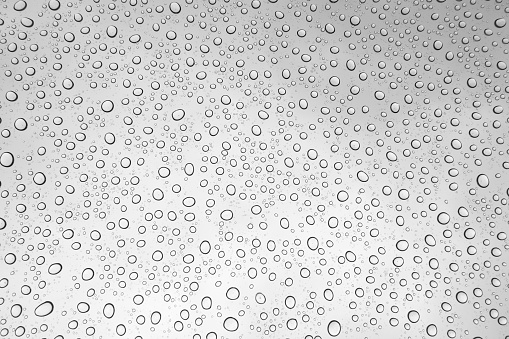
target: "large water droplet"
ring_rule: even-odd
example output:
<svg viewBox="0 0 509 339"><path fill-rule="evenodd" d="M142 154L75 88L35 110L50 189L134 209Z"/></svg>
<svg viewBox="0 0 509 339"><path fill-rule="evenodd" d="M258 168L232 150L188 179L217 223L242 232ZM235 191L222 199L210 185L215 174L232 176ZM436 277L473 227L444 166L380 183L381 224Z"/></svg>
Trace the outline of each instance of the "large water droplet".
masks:
<svg viewBox="0 0 509 339"><path fill-rule="evenodd" d="M44 317L47 316L53 312L54 308L54 306L52 302L50 301L46 301L37 306L37 307L34 312L36 316L40 317Z"/></svg>

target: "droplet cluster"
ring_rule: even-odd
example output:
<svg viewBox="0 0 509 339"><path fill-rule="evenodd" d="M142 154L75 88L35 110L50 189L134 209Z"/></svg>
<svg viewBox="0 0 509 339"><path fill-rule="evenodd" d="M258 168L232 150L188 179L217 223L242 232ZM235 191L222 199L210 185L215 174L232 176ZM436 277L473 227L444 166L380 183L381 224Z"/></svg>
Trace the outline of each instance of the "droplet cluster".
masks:
<svg viewBox="0 0 509 339"><path fill-rule="evenodd" d="M50 1L5 0L0 7L0 338L179 338L206 339L233 338L509 338L508 204L509 194L509 68L509 3L504 0L353 0L301 1L279 0L108 0Z"/></svg>

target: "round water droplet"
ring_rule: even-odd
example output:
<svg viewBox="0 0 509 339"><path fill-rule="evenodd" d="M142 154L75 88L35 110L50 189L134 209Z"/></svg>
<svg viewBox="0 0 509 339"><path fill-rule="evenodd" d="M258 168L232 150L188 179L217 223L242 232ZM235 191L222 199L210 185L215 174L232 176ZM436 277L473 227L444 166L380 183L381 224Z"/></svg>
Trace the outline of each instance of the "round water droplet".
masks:
<svg viewBox="0 0 509 339"><path fill-rule="evenodd" d="M348 200L349 196L347 192L343 190L342 190L337 193L337 200L341 202L344 202Z"/></svg>
<svg viewBox="0 0 509 339"><path fill-rule="evenodd" d="M166 167L161 167L158 169L158 173L161 178L167 178L171 173L170 169Z"/></svg>
<svg viewBox="0 0 509 339"><path fill-rule="evenodd" d="M8 152L3 152L0 156L0 164L4 167L11 167L14 163L14 156L12 153Z"/></svg>
<svg viewBox="0 0 509 339"><path fill-rule="evenodd" d="M495 27L500 28L502 28L506 26L506 19L504 18L497 18L494 22Z"/></svg>
<svg viewBox="0 0 509 339"><path fill-rule="evenodd" d="M227 331L232 332L233 332L239 329L239 324L236 318L232 317L228 317L224 320L223 325L223 326Z"/></svg>
<svg viewBox="0 0 509 339"><path fill-rule="evenodd" d="M15 120L14 125L15 129L19 131L24 131L27 129L28 125L27 121L23 118L19 118Z"/></svg>
<svg viewBox="0 0 509 339"><path fill-rule="evenodd" d="M62 87L63 85L64 89L69 90L73 88L74 87L74 83L71 79L67 78L65 78L62 82Z"/></svg>
<svg viewBox="0 0 509 339"><path fill-rule="evenodd" d="M442 212L437 215L437 220L440 224L444 225L448 224L450 220L450 216L449 214L445 212Z"/></svg>
<svg viewBox="0 0 509 339"><path fill-rule="evenodd" d="M8 91L5 96L8 101L13 102L17 100L18 99L18 95L17 93L12 91Z"/></svg>
<svg viewBox="0 0 509 339"><path fill-rule="evenodd" d="M416 323L418 322L420 318L420 314L416 310L413 310L409 311L407 316L409 321L412 323Z"/></svg>
<svg viewBox="0 0 509 339"><path fill-rule="evenodd" d="M339 77L335 76L333 76L329 78L329 81L330 85L334 86L338 86L340 84L340 80Z"/></svg>
<svg viewBox="0 0 509 339"><path fill-rule="evenodd" d="M114 103L110 100L106 100L102 102L101 107L102 110L107 113L112 111L114 108Z"/></svg>
<svg viewBox="0 0 509 339"><path fill-rule="evenodd" d="M341 332L341 324L336 320L331 320L327 326L327 331L330 336L334 337L338 336Z"/></svg>
<svg viewBox="0 0 509 339"><path fill-rule="evenodd" d="M408 249L409 245L408 241L406 240L399 240L396 244L396 248L400 251L406 251Z"/></svg>
<svg viewBox="0 0 509 339"><path fill-rule="evenodd" d="M469 211L463 206L462 206L458 208L458 214L462 217L468 217L469 215Z"/></svg>
<svg viewBox="0 0 509 339"><path fill-rule="evenodd" d="M84 302L80 302L79 304L78 302L77 308L78 312L83 313L87 313L90 309L90 305L88 303Z"/></svg>
<svg viewBox="0 0 509 339"><path fill-rule="evenodd" d="M184 263L189 264L193 263L194 261L194 255L192 254L186 254L182 259Z"/></svg>
<svg viewBox="0 0 509 339"><path fill-rule="evenodd" d="M436 50L441 50L443 46L443 42L439 40L435 40L433 44L433 48Z"/></svg>
<svg viewBox="0 0 509 339"><path fill-rule="evenodd" d="M166 36L167 39L170 40L175 40L177 37L177 33L175 31L169 30L171 31L167 31Z"/></svg>
<svg viewBox="0 0 509 339"><path fill-rule="evenodd" d="M260 292L258 292L257 294L256 292L255 299L258 304L265 304L266 300L266 298L264 294Z"/></svg>
<svg viewBox="0 0 509 339"><path fill-rule="evenodd" d="M179 121L183 119L185 115L185 111L182 109L177 109L172 112L172 116L173 120L178 121Z"/></svg>
<svg viewBox="0 0 509 339"><path fill-rule="evenodd" d="M462 144L460 140L458 139L453 139L451 142L451 147L456 150L458 150L462 148Z"/></svg>
<svg viewBox="0 0 509 339"><path fill-rule="evenodd" d="M234 34L236 31L236 26L234 25L230 25L226 27L226 32L229 34Z"/></svg>
<svg viewBox="0 0 509 339"><path fill-rule="evenodd" d="M106 32L107 36L111 38L113 38L117 36L118 30L116 26L112 25L111 25L107 27Z"/></svg>
<svg viewBox="0 0 509 339"><path fill-rule="evenodd" d="M109 132L104 135L104 140L107 144L111 145L115 143L116 138L114 134L110 132Z"/></svg>
<svg viewBox="0 0 509 339"><path fill-rule="evenodd" d="M485 174L479 174L477 177L477 182L478 186L482 188L486 188L488 187L490 182L488 176Z"/></svg>
<svg viewBox="0 0 509 339"><path fill-rule="evenodd" d="M307 245L310 250L316 250L318 248L319 244L319 242L317 238L315 237L309 237L307 241Z"/></svg>
<svg viewBox="0 0 509 339"><path fill-rule="evenodd" d="M233 217L233 212L231 210L227 209L227 210L222 211L220 215L221 219L228 221L232 219Z"/></svg>
<svg viewBox="0 0 509 339"><path fill-rule="evenodd" d="M289 330L293 330L297 329L298 325L298 321L294 318L288 319L286 325Z"/></svg>
<svg viewBox="0 0 509 339"><path fill-rule="evenodd" d="M11 265L15 263L17 258L16 259L16 255L13 253L7 253L4 258L4 262L8 265Z"/></svg>
<svg viewBox="0 0 509 339"><path fill-rule="evenodd" d="M48 6L51 10L55 11L59 9L60 8L60 4L59 0L50 0L48 4Z"/></svg>
<svg viewBox="0 0 509 339"><path fill-rule="evenodd" d="M426 331L427 335L431 337L435 337L438 333L438 329L436 325L435 324L431 324L427 326Z"/></svg>
<svg viewBox="0 0 509 339"><path fill-rule="evenodd" d="M45 184L46 180L46 176L41 172L37 172L34 176L33 179L34 183L38 185L42 185Z"/></svg>
<svg viewBox="0 0 509 339"><path fill-rule="evenodd" d="M177 14L181 12L181 8L180 4L176 2L172 2L169 6L170 11L175 14Z"/></svg>
<svg viewBox="0 0 509 339"><path fill-rule="evenodd" d="M458 291L456 295L456 299L459 303L463 304L467 302L468 300L468 295L463 291Z"/></svg>
<svg viewBox="0 0 509 339"><path fill-rule="evenodd" d="M381 100L385 99L385 93L382 91L379 90L375 91L374 95L377 100Z"/></svg>
<svg viewBox="0 0 509 339"><path fill-rule="evenodd" d="M361 18L357 16L353 16L351 17L350 18L350 23L354 26L356 26L360 24L361 20Z"/></svg>
<svg viewBox="0 0 509 339"><path fill-rule="evenodd" d="M164 197L164 192L159 188L155 188L152 193L152 197L157 201L161 201Z"/></svg>
<svg viewBox="0 0 509 339"><path fill-rule="evenodd" d="M229 287L226 293L226 297L230 300L235 300L239 298L240 296L240 292L238 288L234 287Z"/></svg>
<svg viewBox="0 0 509 339"><path fill-rule="evenodd" d="M95 273L93 269L91 268L85 268L82 272L82 279L85 281L89 281L94 277Z"/></svg>

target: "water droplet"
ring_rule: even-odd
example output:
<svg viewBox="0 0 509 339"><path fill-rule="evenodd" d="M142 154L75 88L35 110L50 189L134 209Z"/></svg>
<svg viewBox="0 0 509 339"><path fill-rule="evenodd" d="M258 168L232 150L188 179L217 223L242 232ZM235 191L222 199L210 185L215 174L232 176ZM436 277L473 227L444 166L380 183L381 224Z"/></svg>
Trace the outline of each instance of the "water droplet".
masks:
<svg viewBox="0 0 509 339"><path fill-rule="evenodd" d="M498 18L494 21L494 26L495 24L496 28L501 28L505 27L506 23L506 19L502 18Z"/></svg>
<svg viewBox="0 0 509 339"><path fill-rule="evenodd" d="M349 196L347 192L343 190L342 190L337 193L337 200L341 202L344 202L348 200Z"/></svg>
<svg viewBox="0 0 509 339"><path fill-rule="evenodd" d="M230 287L227 291L226 293L226 297L230 300L237 300L240 296L240 291L235 287Z"/></svg>
<svg viewBox="0 0 509 339"><path fill-rule="evenodd" d="M13 304L10 311L11 315L13 318L17 318L22 314L22 310L23 310L21 305L19 304Z"/></svg>
<svg viewBox="0 0 509 339"><path fill-rule="evenodd" d="M17 100L18 99L18 95L17 93L12 91L8 91L5 96L8 101L13 102Z"/></svg>
<svg viewBox="0 0 509 339"><path fill-rule="evenodd" d="M456 299L459 303L463 304L467 302L468 300L468 295L463 291L458 291L456 295Z"/></svg>
<svg viewBox="0 0 509 339"><path fill-rule="evenodd" d="M420 314L416 310L413 310L409 311L407 316L409 321L412 323L416 323L418 322L420 318Z"/></svg>
<svg viewBox="0 0 509 339"><path fill-rule="evenodd" d="M59 0L50 0L48 4L48 6L51 10L55 11L59 9L60 8L60 4Z"/></svg>
<svg viewBox="0 0 509 339"><path fill-rule="evenodd" d="M228 221L233 219L233 213L230 209L222 211L220 216L222 220Z"/></svg>
<svg viewBox="0 0 509 339"><path fill-rule="evenodd" d="M294 318L290 318L289 320L288 318L286 325L289 330L292 331L296 329L297 329L298 325L298 321Z"/></svg>
<svg viewBox="0 0 509 339"><path fill-rule="evenodd" d="M435 337L438 333L438 329L436 325L435 324L431 324L427 326L426 331L427 335L431 337Z"/></svg>
<svg viewBox="0 0 509 339"><path fill-rule="evenodd" d="M0 164L4 167L11 167L14 163L14 156L12 153L8 152L3 152L0 156Z"/></svg>
<svg viewBox="0 0 509 339"><path fill-rule="evenodd" d="M357 177L359 181L363 182L367 182L369 180L369 176L363 171L358 171L357 173Z"/></svg>
<svg viewBox="0 0 509 339"><path fill-rule="evenodd" d="M257 294L256 292L255 299L258 304L265 304L266 300L266 298L264 294L260 292L258 292Z"/></svg>
<svg viewBox="0 0 509 339"><path fill-rule="evenodd" d="M104 112L108 113L112 111L113 111L114 107L114 103L110 100L106 100L101 103L101 108Z"/></svg>
<svg viewBox="0 0 509 339"><path fill-rule="evenodd" d="M172 2L171 4L170 2L169 8L172 13L177 14L181 12L181 8L180 4L176 2Z"/></svg>
<svg viewBox="0 0 509 339"><path fill-rule="evenodd" d="M334 86L338 86L340 84L340 80L339 77L335 76L333 76L329 78L329 81L330 85Z"/></svg>
<svg viewBox="0 0 509 339"><path fill-rule="evenodd" d="M34 183L38 185L42 185L45 184L46 180L46 176L41 172L37 172L34 176L33 179Z"/></svg>
<svg viewBox="0 0 509 339"><path fill-rule="evenodd" d="M111 38L112 38L116 37L118 32L118 28L116 26L112 25L111 25L107 27L106 32L107 36Z"/></svg>
<svg viewBox="0 0 509 339"><path fill-rule="evenodd" d="M16 2L13 7L16 11L22 11L26 9L27 5L27 4L24 0L20 0Z"/></svg>
<svg viewBox="0 0 509 339"><path fill-rule="evenodd" d="M53 312L54 308L54 304L50 301L46 301L37 306L34 312L36 316L40 317L44 317L47 316Z"/></svg>
<svg viewBox="0 0 509 339"><path fill-rule="evenodd" d="M82 278L84 281L88 281L92 280L95 274L94 270L91 268L85 268L82 272Z"/></svg>
<svg viewBox="0 0 509 339"><path fill-rule="evenodd" d="M172 112L172 116L173 120L178 121L179 121L183 119L185 115L185 111L182 109L177 109Z"/></svg>
<svg viewBox="0 0 509 339"><path fill-rule="evenodd" d="M103 308L103 314L106 318L110 319L114 316L115 312L115 308L113 304L111 303L106 303Z"/></svg>
<svg viewBox="0 0 509 339"><path fill-rule="evenodd" d="M437 220L440 224L445 225L449 223L450 219L450 215L446 212L440 212L437 217Z"/></svg>
<svg viewBox="0 0 509 339"><path fill-rule="evenodd" d="M17 258L15 254L13 253L7 253L4 258L4 262L8 265L12 265L16 262Z"/></svg>
<svg viewBox="0 0 509 339"><path fill-rule="evenodd" d="M478 186L482 188L486 188L488 187L490 182L488 176L485 174L479 174L477 177L477 182Z"/></svg>
<svg viewBox="0 0 509 339"><path fill-rule="evenodd" d="M48 268L48 273L52 275L56 275L60 273L62 270L63 266L59 263L52 263Z"/></svg>
<svg viewBox="0 0 509 339"><path fill-rule="evenodd" d="M223 325L223 326L227 331L232 332L237 331L239 327L239 324L236 318L232 317L228 317L224 320Z"/></svg>
<svg viewBox="0 0 509 339"><path fill-rule="evenodd" d="M330 336L334 337L338 336L341 332L341 325L338 320L333 320L329 322L327 326L327 331Z"/></svg>

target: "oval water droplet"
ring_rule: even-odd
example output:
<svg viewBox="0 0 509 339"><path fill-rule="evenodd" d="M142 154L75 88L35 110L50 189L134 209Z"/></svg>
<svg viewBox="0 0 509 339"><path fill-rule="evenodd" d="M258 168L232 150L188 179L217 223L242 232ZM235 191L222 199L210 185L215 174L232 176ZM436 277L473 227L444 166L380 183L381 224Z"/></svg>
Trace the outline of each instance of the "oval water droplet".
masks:
<svg viewBox="0 0 509 339"><path fill-rule="evenodd" d="M103 314L106 318L110 319L114 316L115 312L115 308L113 304L111 303L106 303L103 308Z"/></svg>
<svg viewBox="0 0 509 339"><path fill-rule="evenodd" d="M54 308L54 304L50 301L46 301L37 306L37 307L34 312L36 316L41 317L43 317L47 316L53 312Z"/></svg>
<svg viewBox="0 0 509 339"><path fill-rule="evenodd" d="M338 320L333 320L329 322L327 326L327 331L330 336L334 337L338 336L341 332L341 325Z"/></svg>

